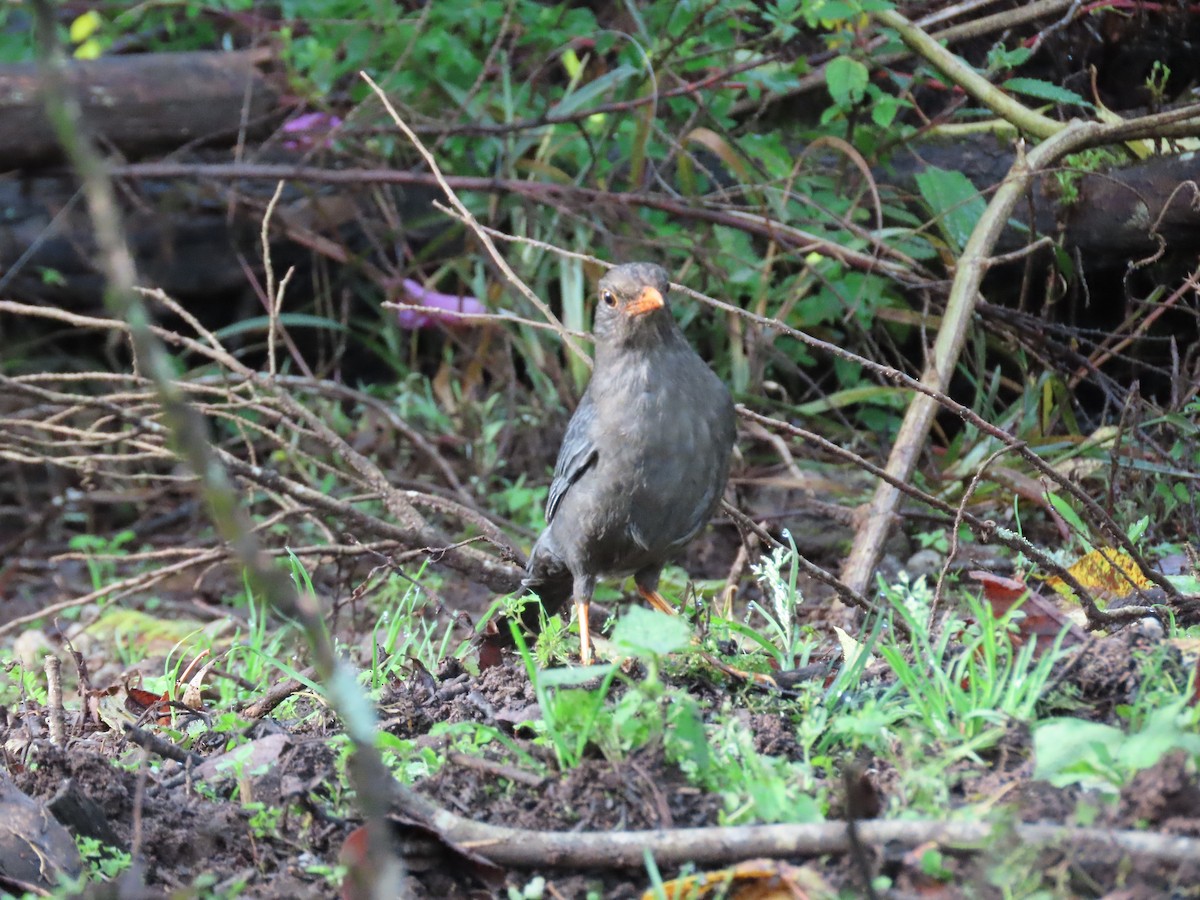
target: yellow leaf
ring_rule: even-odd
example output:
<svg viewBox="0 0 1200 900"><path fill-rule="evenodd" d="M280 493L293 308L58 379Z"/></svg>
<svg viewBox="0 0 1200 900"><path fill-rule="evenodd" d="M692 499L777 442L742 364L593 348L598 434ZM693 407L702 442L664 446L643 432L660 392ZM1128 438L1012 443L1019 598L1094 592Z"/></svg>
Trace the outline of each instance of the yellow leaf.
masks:
<svg viewBox="0 0 1200 900"><path fill-rule="evenodd" d="M841 628L835 625L834 629L843 654L843 668L848 669L854 666L866 647L856 640ZM872 659L869 655L868 662Z"/></svg>
<svg viewBox="0 0 1200 900"><path fill-rule="evenodd" d="M731 900L804 900L808 898L834 896L834 892L815 869L795 866L785 862L765 859L743 861L727 869L698 873L663 883L661 892L651 890L644 893L643 900L664 896L670 900L706 900L717 897L725 897Z"/></svg>
<svg viewBox="0 0 1200 900"><path fill-rule="evenodd" d="M71 42L75 44L81 44L93 35L104 23L103 18L93 9L75 18L71 23L69 29L69 37Z"/></svg>
<svg viewBox="0 0 1200 900"><path fill-rule="evenodd" d="M99 41L93 39L89 39L77 47L73 54L74 58L87 60L99 58L103 52L103 48Z"/></svg>
<svg viewBox="0 0 1200 900"><path fill-rule="evenodd" d="M577 79L583 71L583 64L574 49L569 48L562 53L561 61L570 79Z"/></svg>
<svg viewBox="0 0 1200 900"><path fill-rule="evenodd" d="M1073 564L1068 570L1084 588L1093 594L1110 601L1128 596L1136 590L1148 589L1153 585L1133 559L1123 552L1104 548L1097 548ZM1047 583L1057 592L1066 596L1071 595L1071 591L1059 577L1051 577Z"/></svg>

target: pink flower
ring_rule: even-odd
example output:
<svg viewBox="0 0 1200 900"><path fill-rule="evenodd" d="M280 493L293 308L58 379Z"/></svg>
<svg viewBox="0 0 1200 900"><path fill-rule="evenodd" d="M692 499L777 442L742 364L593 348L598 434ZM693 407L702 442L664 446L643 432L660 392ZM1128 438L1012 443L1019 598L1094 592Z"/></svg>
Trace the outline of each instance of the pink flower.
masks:
<svg viewBox="0 0 1200 900"><path fill-rule="evenodd" d="M468 324L453 313L480 314L487 310L482 302L472 295L460 296L437 292L412 279L404 279L402 283L403 293L407 295L407 302L402 300L397 306L397 320L400 327L407 329L421 329L437 323Z"/></svg>
<svg viewBox="0 0 1200 900"><path fill-rule="evenodd" d="M332 114L321 112L313 112L296 116L283 124L282 131L292 137L282 143L285 149L303 151L318 147L327 148L332 145L328 136L342 125L342 119Z"/></svg>

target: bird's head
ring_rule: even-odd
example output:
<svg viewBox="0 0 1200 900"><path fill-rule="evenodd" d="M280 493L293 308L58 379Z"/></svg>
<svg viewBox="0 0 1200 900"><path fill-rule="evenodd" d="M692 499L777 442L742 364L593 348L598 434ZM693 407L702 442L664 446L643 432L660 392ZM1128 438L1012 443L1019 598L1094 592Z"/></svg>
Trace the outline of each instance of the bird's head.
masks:
<svg viewBox="0 0 1200 900"><path fill-rule="evenodd" d="M600 279L594 329L597 341L618 344L630 342L640 343L662 334L674 325L666 299L669 288L669 276L662 267L652 263L628 263L613 268Z"/></svg>

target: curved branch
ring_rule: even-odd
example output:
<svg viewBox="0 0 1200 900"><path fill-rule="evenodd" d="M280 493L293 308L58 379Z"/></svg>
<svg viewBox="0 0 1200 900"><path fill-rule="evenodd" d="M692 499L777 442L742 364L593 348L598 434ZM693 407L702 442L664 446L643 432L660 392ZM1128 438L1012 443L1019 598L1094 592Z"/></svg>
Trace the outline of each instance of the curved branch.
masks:
<svg viewBox="0 0 1200 900"><path fill-rule="evenodd" d="M1064 123L1049 118L1028 108L992 84L973 68L895 10L889 9L875 13L879 22L896 30L902 40L915 52L934 66L952 82L965 90L967 94L1022 130L1039 138L1048 138L1064 129Z"/></svg>

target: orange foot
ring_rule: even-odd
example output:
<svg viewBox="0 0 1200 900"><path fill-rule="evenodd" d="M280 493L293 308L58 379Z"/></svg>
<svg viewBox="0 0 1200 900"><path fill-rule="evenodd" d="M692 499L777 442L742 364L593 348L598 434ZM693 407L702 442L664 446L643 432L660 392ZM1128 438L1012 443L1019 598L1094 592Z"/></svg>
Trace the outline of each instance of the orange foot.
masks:
<svg viewBox="0 0 1200 900"><path fill-rule="evenodd" d="M592 663L592 650L590 638L589 605L588 601L579 601L576 605L581 644L580 655L582 665L589 667Z"/></svg>
<svg viewBox="0 0 1200 900"><path fill-rule="evenodd" d="M677 610L672 606L655 590L647 589L640 585L635 585L640 596L656 609L669 615L675 616L679 614Z"/></svg>

